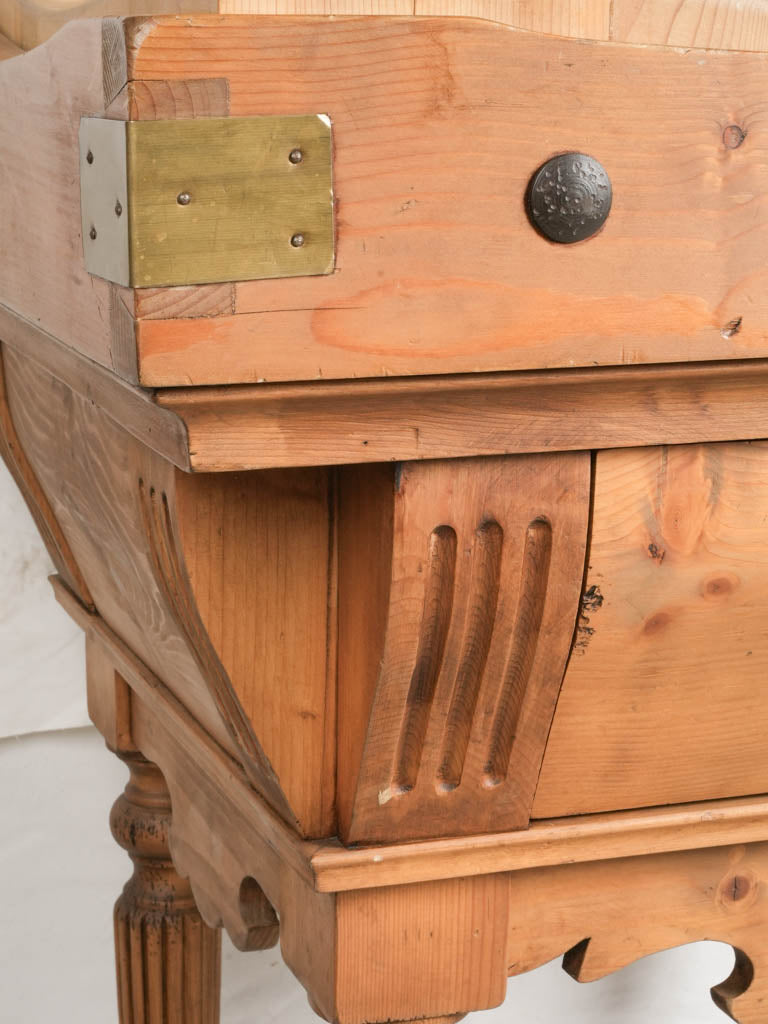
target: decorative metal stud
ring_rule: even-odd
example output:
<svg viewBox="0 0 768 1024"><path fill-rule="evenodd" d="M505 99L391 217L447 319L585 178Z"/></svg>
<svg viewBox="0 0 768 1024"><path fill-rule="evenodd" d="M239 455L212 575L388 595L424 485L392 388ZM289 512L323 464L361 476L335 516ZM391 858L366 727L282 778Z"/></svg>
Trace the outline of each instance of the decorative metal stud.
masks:
<svg viewBox="0 0 768 1024"><path fill-rule="evenodd" d="M612 186L606 171L598 161L588 155L572 152L548 160L534 175L528 188L527 203L529 217L533 225L542 235L555 242L567 244L585 240L595 234L605 222L610 212L612 200Z"/></svg>
<svg viewBox="0 0 768 1024"><path fill-rule="evenodd" d="M291 237L290 241L292 246L296 248L302 247L305 243L305 239L304 235L300 233L296 233Z"/></svg>
<svg viewBox="0 0 768 1024"><path fill-rule="evenodd" d="M303 160L303 151L299 148L294 148L289 155L289 161L295 165L300 164Z"/></svg>
<svg viewBox="0 0 768 1024"><path fill-rule="evenodd" d="M177 197L177 203L182 206L185 206L190 204L192 198L190 193L186 191L182 191Z"/></svg>

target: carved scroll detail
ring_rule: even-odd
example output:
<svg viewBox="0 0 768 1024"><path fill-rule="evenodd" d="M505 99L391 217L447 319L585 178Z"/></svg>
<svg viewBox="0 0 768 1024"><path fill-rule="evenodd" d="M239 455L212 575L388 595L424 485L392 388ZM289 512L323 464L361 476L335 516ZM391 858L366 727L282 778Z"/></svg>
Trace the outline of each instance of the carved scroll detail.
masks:
<svg viewBox="0 0 768 1024"><path fill-rule="evenodd" d="M347 687L369 688L372 695L367 734L349 820L341 800L342 835L353 842L416 838L526 827L539 769L572 638L582 583L589 503L590 457L577 453L407 464L383 490L380 469L373 469L367 489L364 469L356 469L350 477L373 501L391 505L391 538L387 546L389 587L369 583L381 596L361 596L363 603L387 601L365 617L382 631L365 636L340 620L340 707L344 715ZM362 566L343 555L340 569L341 607L346 585L365 589L367 580L382 580L385 569ZM348 531L366 529L359 522L358 500L345 486L342 473L340 528L343 546ZM364 665L366 655L356 653L358 644L382 651L374 685L347 671L347 665ZM384 544L382 530L350 550L358 560ZM355 509L355 518L345 519L345 506ZM381 513L369 510L371 521L381 520Z"/></svg>
<svg viewBox="0 0 768 1024"><path fill-rule="evenodd" d="M87 585L78 567L66 538L61 529L51 506L23 450L14 426L8 401L3 363L3 349L0 345L0 454L8 467L31 512L40 535L59 573L70 588L87 607L93 608L94 604Z"/></svg>

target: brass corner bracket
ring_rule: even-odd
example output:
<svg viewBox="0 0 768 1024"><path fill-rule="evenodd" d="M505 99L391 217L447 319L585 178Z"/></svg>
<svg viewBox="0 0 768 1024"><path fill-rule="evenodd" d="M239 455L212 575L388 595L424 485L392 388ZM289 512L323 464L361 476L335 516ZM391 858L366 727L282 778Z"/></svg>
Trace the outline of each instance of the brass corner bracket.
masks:
<svg viewBox="0 0 768 1024"><path fill-rule="evenodd" d="M152 121L123 121L83 117L79 133L83 246L86 268L90 273L128 287L154 287L329 274L334 268L334 245L331 124L326 115L301 115Z"/></svg>

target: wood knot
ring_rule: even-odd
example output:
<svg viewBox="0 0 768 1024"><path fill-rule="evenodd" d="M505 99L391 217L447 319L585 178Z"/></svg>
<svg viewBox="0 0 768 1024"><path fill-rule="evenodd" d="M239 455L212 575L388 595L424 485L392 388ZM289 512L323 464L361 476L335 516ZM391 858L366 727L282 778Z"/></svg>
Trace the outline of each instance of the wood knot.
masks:
<svg viewBox="0 0 768 1024"><path fill-rule="evenodd" d="M730 873L723 879L718 888L718 900L721 905L728 907L739 905L740 909L754 901L757 895L758 882L751 872Z"/></svg>
<svg viewBox="0 0 768 1024"><path fill-rule="evenodd" d="M735 574L727 573L720 573L708 577L703 580L700 589L701 596L708 600L721 600L727 598L737 587L739 583L739 579Z"/></svg>
<svg viewBox="0 0 768 1024"><path fill-rule="evenodd" d="M671 623L673 616L668 612L664 611L660 611L650 616L645 622L642 631L644 635L654 635L665 629Z"/></svg>

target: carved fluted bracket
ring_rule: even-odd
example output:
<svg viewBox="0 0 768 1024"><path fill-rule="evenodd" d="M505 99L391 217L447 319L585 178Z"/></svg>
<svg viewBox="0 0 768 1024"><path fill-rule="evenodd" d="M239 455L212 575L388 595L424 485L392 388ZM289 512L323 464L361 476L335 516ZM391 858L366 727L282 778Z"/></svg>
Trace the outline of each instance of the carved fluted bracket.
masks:
<svg viewBox="0 0 768 1024"><path fill-rule="evenodd" d="M540 766L572 640L581 591L589 511L590 461L587 452L410 463L398 467L357 467L342 471L339 508L339 636L341 833L346 842L373 842L527 828Z"/></svg>
<svg viewBox="0 0 768 1024"><path fill-rule="evenodd" d="M189 883L178 874L169 856L168 837L171 820L170 796L159 768L139 755L124 757L132 773L124 794L113 805L110 824L116 841L132 856L134 872L117 902L114 915L118 979L118 996L121 1024L215 1024L219 1019L221 952L221 932L207 926L199 915Z"/></svg>

